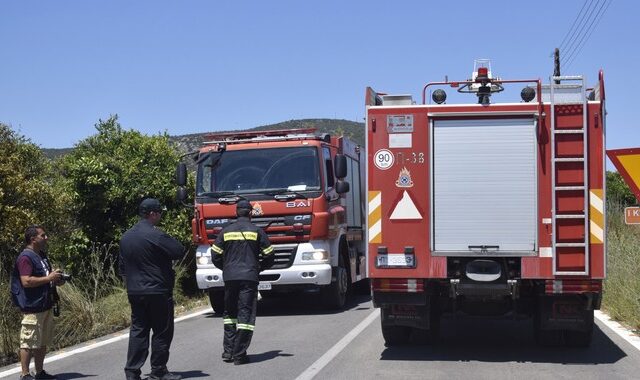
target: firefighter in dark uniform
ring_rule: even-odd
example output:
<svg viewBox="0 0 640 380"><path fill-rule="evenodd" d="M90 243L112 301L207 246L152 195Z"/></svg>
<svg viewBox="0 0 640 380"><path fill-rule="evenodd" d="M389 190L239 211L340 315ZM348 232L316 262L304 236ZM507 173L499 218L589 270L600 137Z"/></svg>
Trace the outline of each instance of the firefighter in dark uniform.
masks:
<svg viewBox="0 0 640 380"><path fill-rule="evenodd" d="M227 362L233 361L235 365L245 364L249 362L247 351L251 341L255 324L256 312L258 277L260 271L272 266L274 258L273 249L265 232L251 223L250 218L252 207L248 200L240 200L236 207L237 221L227 226L220 232L212 246L213 256L212 261L219 269L223 270L223 276L225 289L223 321L224 325L224 334L222 359Z"/></svg>
<svg viewBox="0 0 640 380"><path fill-rule="evenodd" d="M174 331L174 314L173 291L175 275L172 265L173 260L181 259L186 251L181 243L161 230L155 227L160 221L162 213L165 209L156 198L147 198L140 203L139 210L141 220L123 235L120 242L120 273L125 282L131 309L131 322L127 360L125 367L125 378L135 380L140 379L141 369L146 360L149 350L149 334L153 331L151 342L151 370L150 379L179 380L181 376L168 371L166 366L169 356L169 351Z"/></svg>

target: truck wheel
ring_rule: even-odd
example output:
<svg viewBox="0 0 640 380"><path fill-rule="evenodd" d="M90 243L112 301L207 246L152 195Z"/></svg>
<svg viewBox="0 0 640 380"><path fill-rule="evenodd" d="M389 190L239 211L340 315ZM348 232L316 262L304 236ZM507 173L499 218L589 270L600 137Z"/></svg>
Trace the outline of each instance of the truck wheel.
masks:
<svg viewBox="0 0 640 380"><path fill-rule="evenodd" d="M220 288L221 289L215 288L210 288L208 291L209 300L213 310L215 314L222 314L224 311L224 289Z"/></svg>
<svg viewBox="0 0 640 380"><path fill-rule="evenodd" d="M382 334L385 342L385 346L388 347L408 344L412 328L404 326L390 326L383 323L381 324Z"/></svg>
<svg viewBox="0 0 640 380"><path fill-rule="evenodd" d="M322 288L322 296L326 306L332 309L342 309L345 305L347 293L349 289L349 280L347 270L341 255L339 259L338 267L334 268L335 272L335 280L329 285Z"/></svg>

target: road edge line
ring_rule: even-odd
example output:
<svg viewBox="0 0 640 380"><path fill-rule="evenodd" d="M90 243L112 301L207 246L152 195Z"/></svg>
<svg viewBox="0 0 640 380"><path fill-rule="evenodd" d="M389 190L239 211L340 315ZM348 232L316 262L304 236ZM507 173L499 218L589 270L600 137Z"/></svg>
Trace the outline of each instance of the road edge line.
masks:
<svg viewBox="0 0 640 380"><path fill-rule="evenodd" d="M339 341L295 379L296 380L311 380L354 339L377 318L379 317L381 309L377 308L372 312L352 330Z"/></svg>
<svg viewBox="0 0 640 380"><path fill-rule="evenodd" d="M614 332L620 337L640 351L640 337L627 328L615 321L607 314L600 310L595 310L593 315L607 327Z"/></svg>
<svg viewBox="0 0 640 380"><path fill-rule="evenodd" d="M129 333L127 332L114 337L99 341L93 344L85 345L81 343L81 347L79 347L67 352L62 349L55 352L53 356L46 357L44 361L45 364L59 360L84 352L115 342L125 339L129 337ZM175 323L202 315L212 311L211 307L173 319ZM4 371L0 373L0 378L21 372L21 366L18 362L15 367ZM30 367L31 369L35 366L31 360Z"/></svg>

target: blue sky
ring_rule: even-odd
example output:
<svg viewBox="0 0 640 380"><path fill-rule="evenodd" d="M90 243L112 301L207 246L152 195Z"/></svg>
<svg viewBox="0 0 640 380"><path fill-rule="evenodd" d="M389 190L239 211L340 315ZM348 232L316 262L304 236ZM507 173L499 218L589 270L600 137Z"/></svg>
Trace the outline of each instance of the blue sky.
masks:
<svg viewBox="0 0 640 380"><path fill-rule="evenodd" d="M364 93L366 85L387 93L408 93L419 99L425 82L468 78L476 58L491 58L493 73L505 79L542 78L546 82L553 69L552 50L560 45L585 2L581 0L524 2L518 1L318 1L152 1L88 0L28 1L6 0L0 2L0 120L45 148L70 147L95 132L94 123L117 113L123 126L150 134L167 131L171 135L246 128L300 118L338 118L362 122L364 115ZM640 2L613 0L595 30L563 74L584 74L590 84L595 84L600 67L605 71L608 116L607 148L640 147L640 124L635 112L640 103L640 65L638 21Z"/></svg>

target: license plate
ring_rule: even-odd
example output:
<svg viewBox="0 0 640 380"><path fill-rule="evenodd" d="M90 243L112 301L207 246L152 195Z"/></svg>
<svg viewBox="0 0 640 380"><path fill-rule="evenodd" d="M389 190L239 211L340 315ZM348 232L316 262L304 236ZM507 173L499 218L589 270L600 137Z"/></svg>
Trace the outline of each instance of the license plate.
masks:
<svg viewBox="0 0 640 380"><path fill-rule="evenodd" d="M271 290L272 288L271 283L265 282L260 282L258 286L258 290Z"/></svg>
<svg viewBox="0 0 640 380"><path fill-rule="evenodd" d="M381 254L377 255L377 267L407 267L411 268L415 267L415 259L413 254L405 254L402 253L398 254Z"/></svg>

